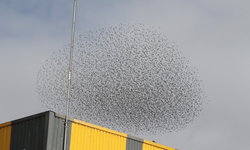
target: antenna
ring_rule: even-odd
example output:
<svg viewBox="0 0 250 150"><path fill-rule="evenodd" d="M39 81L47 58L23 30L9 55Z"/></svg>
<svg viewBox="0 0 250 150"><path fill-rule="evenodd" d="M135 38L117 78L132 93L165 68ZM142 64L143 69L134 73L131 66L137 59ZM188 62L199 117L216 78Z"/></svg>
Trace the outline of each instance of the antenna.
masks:
<svg viewBox="0 0 250 150"><path fill-rule="evenodd" d="M76 9L77 0L74 0L74 7L73 14L72 29L71 40L70 55L69 70L69 74L68 78L69 76L68 85L68 94L66 110L65 128L64 137L64 150L66 150L67 134L68 117L69 108L70 94L71 81L72 65L72 57L73 53L74 37L75 25Z"/></svg>

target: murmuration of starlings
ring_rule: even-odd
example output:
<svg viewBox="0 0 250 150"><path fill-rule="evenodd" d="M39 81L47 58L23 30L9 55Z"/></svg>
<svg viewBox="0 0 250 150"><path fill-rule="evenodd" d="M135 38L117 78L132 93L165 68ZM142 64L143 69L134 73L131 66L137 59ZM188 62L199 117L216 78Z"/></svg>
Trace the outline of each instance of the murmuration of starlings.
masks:
<svg viewBox="0 0 250 150"><path fill-rule="evenodd" d="M198 76L197 69L191 66L186 58L181 56L180 52L174 45L170 45L166 36L159 33L151 27L149 28L142 24L137 24L131 25L122 24L87 32L78 36L75 40L72 65L72 78L69 113L69 116L75 118L91 123L122 132L136 135L140 134L149 135L163 134L167 132L178 131L184 129L200 114L203 109L203 104L206 99L201 81ZM37 75L37 83L36 83L38 98L48 109L59 113L66 114L66 105L67 97L70 45L66 45L64 49L54 53L41 67Z"/></svg>

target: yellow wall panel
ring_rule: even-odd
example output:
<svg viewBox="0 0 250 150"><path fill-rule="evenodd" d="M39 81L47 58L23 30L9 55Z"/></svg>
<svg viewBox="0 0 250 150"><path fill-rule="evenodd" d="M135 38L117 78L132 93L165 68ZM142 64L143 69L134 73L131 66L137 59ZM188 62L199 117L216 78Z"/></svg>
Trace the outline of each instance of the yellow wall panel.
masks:
<svg viewBox="0 0 250 150"><path fill-rule="evenodd" d="M11 122L6 122L8 123L0 124L0 150L9 150L10 148L11 132Z"/></svg>
<svg viewBox="0 0 250 150"><path fill-rule="evenodd" d="M95 125L78 120L74 119L74 122L72 123L71 134L70 150L126 150L126 139L127 135L116 131L105 128Z"/></svg>
<svg viewBox="0 0 250 150"><path fill-rule="evenodd" d="M169 147L156 143L150 141L144 140L143 146L143 150L176 150L173 148Z"/></svg>

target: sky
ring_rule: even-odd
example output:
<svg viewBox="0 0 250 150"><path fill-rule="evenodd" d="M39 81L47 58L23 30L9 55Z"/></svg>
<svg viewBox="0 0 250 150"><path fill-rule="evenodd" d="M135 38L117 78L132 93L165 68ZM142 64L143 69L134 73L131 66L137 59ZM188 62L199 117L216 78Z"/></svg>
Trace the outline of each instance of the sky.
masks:
<svg viewBox="0 0 250 150"><path fill-rule="evenodd" d="M204 104L204 110L200 116L195 119L193 123L188 125L186 129L178 132L166 133L162 135L149 136L137 135L139 137L181 150L200 150L223 149L231 150L240 149L249 149L250 134L250 119L247 119L249 114L250 96L249 92L250 86L250 15L250 0L191 0L187 1L181 0L125 0L127 1L113 0L78 0L77 5L76 24L75 35L83 34L84 32L110 26L116 26L121 23L128 24L142 23L147 26L151 26L157 29L157 32L161 33L167 36L170 42L175 42L183 56L190 60L190 65L198 69L199 75L204 85L203 89L206 93L208 104ZM73 11L73 0L45 0L41 1L37 0L0 0L0 72L1 76L0 81L1 85L0 90L0 123L6 122L48 110L38 100L38 96L36 92L36 79L38 71L47 58L50 58L53 53L63 49L63 46L70 43Z"/></svg>

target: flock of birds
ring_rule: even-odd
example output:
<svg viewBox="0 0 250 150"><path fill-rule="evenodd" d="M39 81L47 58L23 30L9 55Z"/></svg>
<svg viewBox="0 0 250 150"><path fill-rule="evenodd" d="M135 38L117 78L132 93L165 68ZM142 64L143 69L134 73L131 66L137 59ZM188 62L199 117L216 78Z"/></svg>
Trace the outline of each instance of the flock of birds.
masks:
<svg viewBox="0 0 250 150"><path fill-rule="evenodd" d="M167 38L163 35L150 28L145 27L143 24L133 25L120 24L119 26L103 28L95 31L89 31L75 39L74 47L70 107L69 112L69 116L75 118L91 123L123 132L133 134L140 134L153 135L182 130L198 116L202 110L202 105L205 99L204 92L202 89L201 81L197 75L197 69L189 66L188 60L181 56L176 47L169 44ZM40 101L51 110L59 113L66 114L66 108L68 81L69 57L70 45L64 47L64 50L54 53L42 66L37 75L37 90Z"/></svg>

